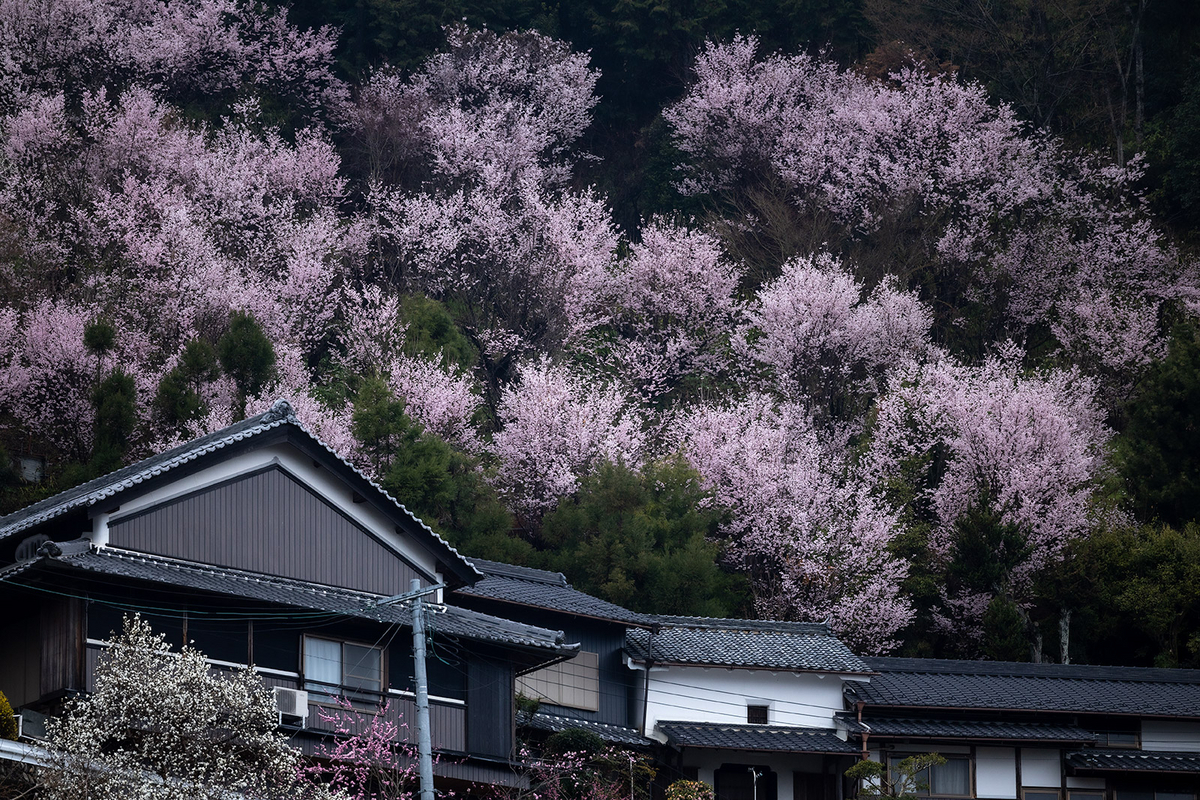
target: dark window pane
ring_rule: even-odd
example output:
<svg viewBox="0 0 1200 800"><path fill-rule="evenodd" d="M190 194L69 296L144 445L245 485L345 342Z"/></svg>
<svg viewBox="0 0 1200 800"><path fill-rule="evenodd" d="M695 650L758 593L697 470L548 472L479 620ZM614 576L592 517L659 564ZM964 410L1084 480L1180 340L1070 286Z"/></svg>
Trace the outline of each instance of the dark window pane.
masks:
<svg viewBox="0 0 1200 800"><path fill-rule="evenodd" d="M210 659L241 664L247 663L249 648L248 635L248 623L244 620L225 620L200 617L189 617L187 633L192 645Z"/></svg>
<svg viewBox="0 0 1200 800"><path fill-rule="evenodd" d="M750 724L758 724L763 725L768 724L768 706L762 705L751 705L747 707L747 722Z"/></svg>
<svg viewBox="0 0 1200 800"><path fill-rule="evenodd" d="M343 684L347 689L380 693L382 687L382 654L381 649L346 643L343 650Z"/></svg>
<svg viewBox="0 0 1200 800"><path fill-rule="evenodd" d="M255 620L253 624L253 660L257 666L291 672L299 672L299 658L300 642L299 633L293 628L285 627L286 623L263 622Z"/></svg>

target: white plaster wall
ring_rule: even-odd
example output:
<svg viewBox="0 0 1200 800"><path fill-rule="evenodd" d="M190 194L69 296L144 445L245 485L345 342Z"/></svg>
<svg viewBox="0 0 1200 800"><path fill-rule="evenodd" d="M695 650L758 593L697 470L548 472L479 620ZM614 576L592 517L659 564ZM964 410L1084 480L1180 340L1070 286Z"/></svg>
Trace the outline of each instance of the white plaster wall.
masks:
<svg viewBox="0 0 1200 800"><path fill-rule="evenodd" d="M980 747L976 749L975 776L977 798L999 798L1008 799L1017 797L1016 774L1016 748Z"/></svg>
<svg viewBox="0 0 1200 800"><path fill-rule="evenodd" d="M674 666L651 671L645 734L664 741L665 737L654 729L659 720L745 724L747 720L747 705L769 705L768 724L834 729L833 714L843 708L841 679L835 675L735 669Z"/></svg>
<svg viewBox="0 0 1200 800"><path fill-rule="evenodd" d="M1141 744L1142 750L1163 751L1200 751L1200 723L1153 720L1142 720Z"/></svg>
<svg viewBox="0 0 1200 800"><path fill-rule="evenodd" d="M107 525L123 517L269 465L277 461L285 470L331 502L348 516L370 531L416 566L429 574L436 574L436 559L428 549L407 537L396 533L394 523L370 503L353 503L350 487L326 469L314 466L312 459L287 444L278 444L244 453L158 487L152 491L133 497L123 498L119 509L115 513L99 515L92 540L101 545L107 545Z"/></svg>
<svg viewBox="0 0 1200 800"><path fill-rule="evenodd" d="M1062 780L1061 758L1059 750L1024 748L1021 752L1021 781L1023 787L1060 787Z"/></svg>

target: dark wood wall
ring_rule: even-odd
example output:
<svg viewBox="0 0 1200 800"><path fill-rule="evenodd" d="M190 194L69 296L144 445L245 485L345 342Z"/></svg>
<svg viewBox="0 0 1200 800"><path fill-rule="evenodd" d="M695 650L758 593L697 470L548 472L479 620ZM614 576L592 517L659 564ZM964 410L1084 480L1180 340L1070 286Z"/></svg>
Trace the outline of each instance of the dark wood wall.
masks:
<svg viewBox="0 0 1200 800"><path fill-rule="evenodd" d="M476 654L467 661L467 749L470 753L499 758L509 758L512 751L515 733L514 700L513 692L514 674L511 663L496 657L489 657L485 654Z"/></svg>
<svg viewBox="0 0 1200 800"><path fill-rule="evenodd" d="M41 665L40 616L36 606L27 595L19 595L13 592L1 592L0 604L5 610L0 619L0 692L4 693L14 708L36 701L41 695Z"/></svg>
<svg viewBox="0 0 1200 800"><path fill-rule="evenodd" d="M86 616L84 600L53 596L47 598L41 606L40 614L41 632L41 652L40 656L41 672L40 687L42 696L50 695L64 690L83 690L85 683L85 652Z"/></svg>
<svg viewBox="0 0 1200 800"><path fill-rule="evenodd" d="M221 484L109 524L111 546L382 594L395 594L408 590L410 578L425 577L351 519L277 466Z"/></svg>

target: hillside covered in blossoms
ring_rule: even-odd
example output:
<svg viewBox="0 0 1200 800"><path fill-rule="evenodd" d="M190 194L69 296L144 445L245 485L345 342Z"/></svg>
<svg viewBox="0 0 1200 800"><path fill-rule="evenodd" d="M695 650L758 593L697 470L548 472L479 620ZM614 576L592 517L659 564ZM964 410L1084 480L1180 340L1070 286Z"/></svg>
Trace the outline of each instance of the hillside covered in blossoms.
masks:
<svg viewBox="0 0 1200 800"><path fill-rule="evenodd" d="M1037 103L1021 92L1020 66L911 19L900 44L888 32L899 23L887 0L837 3L826 28L781 25L778 8L694 9L668 23L639 5L466 8L453 19L431 19L420 4L268 6L230 0L0 0L0 484L5 512L288 399L313 431L467 554L563 571L576 586L637 610L826 621L858 652L1200 666L1200 269L1189 175L1200 174L1200 80L1153 72L1197 49L1197 20L1185 15L1169 48L1151 16L1133 28L1079 0L1080 14L1112 33L1115 75L1046 86Z"/></svg>

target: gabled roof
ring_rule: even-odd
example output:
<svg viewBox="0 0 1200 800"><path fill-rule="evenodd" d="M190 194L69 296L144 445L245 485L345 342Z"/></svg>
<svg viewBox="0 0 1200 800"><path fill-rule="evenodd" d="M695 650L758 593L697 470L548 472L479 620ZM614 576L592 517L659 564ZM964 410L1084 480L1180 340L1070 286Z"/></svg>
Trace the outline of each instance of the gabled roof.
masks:
<svg viewBox="0 0 1200 800"><path fill-rule="evenodd" d="M626 634L625 650L634 661L644 662L650 659L657 664L739 667L753 669L804 671L849 674L871 674L871 669L843 643L834 636L827 624L707 618L659 616L652 618L659 623L657 630L629 630Z"/></svg>
<svg viewBox="0 0 1200 800"><path fill-rule="evenodd" d="M660 721L656 725L666 736L669 744L678 748L691 747L761 751L852 755L859 752L859 745L842 740L831 730L779 726Z"/></svg>
<svg viewBox="0 0 1200 800"><path fill-rule="evenodd" d="M1109 750L1093 749L1071 752L1066 755L1067 764L1076 770L1089 771L1150 772L1184 774L1200 774L1200 752L1171 752L1127 750Z"/></svg>
<svg viewBox="0 0 1200 800"><path fill-rule="evenodd" d="M567 730L578 729L594 733L607 742L640 747L651 746L654 742L641 735L636 729L600 722L538 711L531 715L526 724L527 727L554 733Z"/></svg>
<svg viewBox="0 0 1200 800"><path fill-rule="evenodd" d="M377 506L395 518L442 562L451 577L462 583L472 583L480 577L478 572L452 547L397 500L307 430L286 400L278 400L267 411L57 494L0 518L0 541L72 512L85 510L138 487L157 482L168 474L196 468L200 462L222 451L246 448L250 443L280 436L311 451L363 495L373 497Z"/></svg>
<svg viewBox="0 0 1200 800"><path fill-rule="evenodd" d="M562 573L512 565L471 557L474 567L484 574L484 578L473 585L457 590L460 594L568 614L638 626L650 625L650 617L589 595L572 588Z"/></svg>
<svg viewBox="0 0 1200 800"><path fill-rule="evenodd" d="M978 709L1200 717L1200 670L1154 669L1142 668L876 657L864 659L868 665L880 673L868 683L855 684L847 689L852 701L863 701L868 707Z"/></svg>
<svg viewBox="0 0 1200 800"><path fill-rule="evenodd" d="M36 584L47 576L87 573L254 600L305 610L411 626L411 611L407 604L375 605L381 596L286 578L108 548L81 550L75 547L61 547L62 555L47 555L0 570L0 579L17 585ZM514 645L568 655L578 649L578 645L564 645L564 633L502 619L478 612L447 605L428 604L427 624L430 629L449 636Z"/></svg>
<svg viewBox="0 0 1200 800"><path fill-rule="evenodd" d="M838 718L838 725L853 734L867 733L872 737L915 739L948 739L978 741L992 740L1046 742L1093 743L1097 738L1095 734L1077 726L991 720L865 717L861 722L851 716L843 715Z"/></svg>

